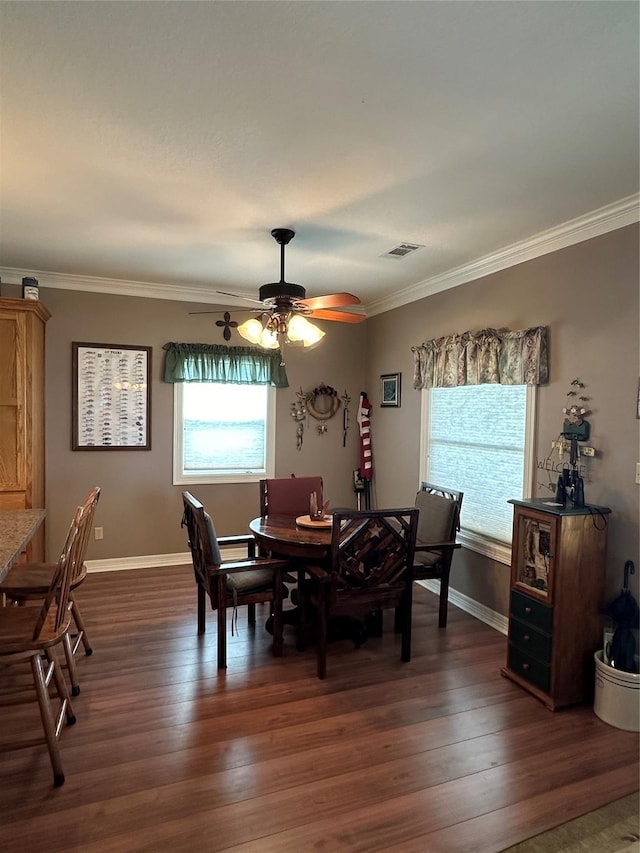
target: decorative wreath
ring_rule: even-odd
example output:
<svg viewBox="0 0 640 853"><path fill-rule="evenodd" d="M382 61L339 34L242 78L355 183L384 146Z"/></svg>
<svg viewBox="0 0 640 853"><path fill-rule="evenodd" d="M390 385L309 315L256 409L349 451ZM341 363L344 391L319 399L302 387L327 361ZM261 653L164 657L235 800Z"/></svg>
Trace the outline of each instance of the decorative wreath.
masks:
<svg viewBox="0 0 640 853"><path fill-rule="evenodd" d="M306 395L305 401L305 405L310 415L318 420L327 420L333 417L337 412L341 404L337 391L333 387L322 384Z"/></svg>

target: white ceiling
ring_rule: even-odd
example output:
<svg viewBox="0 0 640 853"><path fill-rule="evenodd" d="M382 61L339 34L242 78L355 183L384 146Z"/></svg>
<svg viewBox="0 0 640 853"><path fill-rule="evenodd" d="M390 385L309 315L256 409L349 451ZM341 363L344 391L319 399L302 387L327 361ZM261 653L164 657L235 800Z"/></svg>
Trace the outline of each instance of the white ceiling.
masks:
<svg viewBox="0 0 640 853"><path fill-rule="evenodd" d="M256 296L259 285L279 278L279 249L270 236L273 227L292 227L297 234L287 251L287 280L304 284L310 297L345 289L359 295L370 314L540 253L638 219L639 4L635 2L345 2L240 2L7 2L0 2L1 168L0 199L0 269L3 281L18 282L23 274L36 274L45 285L224 303L216 289ZM380 257L403 240L425 246L402 261Z"/></svg>

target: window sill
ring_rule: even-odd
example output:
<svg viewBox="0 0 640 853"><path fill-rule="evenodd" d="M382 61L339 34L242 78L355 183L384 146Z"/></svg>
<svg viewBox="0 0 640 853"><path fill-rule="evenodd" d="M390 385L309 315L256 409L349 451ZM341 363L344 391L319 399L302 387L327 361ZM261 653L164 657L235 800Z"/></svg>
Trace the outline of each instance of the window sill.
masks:
<svg viewBox="0 0 640 853"><path fill-rule="evenodd" d="M213 475L206 474L188 475L174 474L173 485L196 485L219 484L250 483L257 483L261 479L269 475L265 473L247 473L245 474Z"/></svg>
<svg viewBox="0 0 640 853"><path fill-rule="evenodd" d="M458 533L457 540L462 546L502 564L511 565L511 544L505 543L490 539L472 531L466 531L463 529Z"/></svg>

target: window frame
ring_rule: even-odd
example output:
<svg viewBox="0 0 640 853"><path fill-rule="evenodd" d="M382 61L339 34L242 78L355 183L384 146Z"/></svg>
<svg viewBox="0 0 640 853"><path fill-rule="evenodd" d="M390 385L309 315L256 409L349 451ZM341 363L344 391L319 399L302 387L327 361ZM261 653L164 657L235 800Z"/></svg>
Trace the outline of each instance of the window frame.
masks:
<svg viewBox="0 0 640 853"><path fill-rule="evenodd" d="M535 446L536 433L535 435L537 399L537 386L527 384L525 406L525 439L523 455L523 496L512 495L511 498L528 499L533 495L536 471ZM512 542L506 543L461 527L456 538L464 547L505 565L511 565ZM430 389L423 389L421 393L420 458L420 482L425 481L429 482L429 428L430 418L429 401ZM464 493L464 485L461 489Z"/></svg>
<svg viewBox="0 0 640 853"><path fill-rule="evenodd" d="M173 449L173 485L193 485L247 483L257 482L261 479L275 476L276 418L276 388L272 386L253 386L267 389L267 409L265 442L266 452L266 465L264 470L243 473L235 472L230 472L226 474L213 474L209 472L200 472L192 474L186 474L183 469L184 431L183 403L184 399L183 390L184 385L225 384L225 383L192 383L175 382L174 387Z"/></svg>

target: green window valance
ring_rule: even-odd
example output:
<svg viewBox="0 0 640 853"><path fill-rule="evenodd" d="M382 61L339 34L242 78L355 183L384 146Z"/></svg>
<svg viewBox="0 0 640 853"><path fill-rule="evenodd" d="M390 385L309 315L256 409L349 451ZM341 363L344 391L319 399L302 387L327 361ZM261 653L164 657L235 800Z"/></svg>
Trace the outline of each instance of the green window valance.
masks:
<svg viewBox="0 0 640 853"><path fill-rule="evenodd" d="M275 387L288 387L288 379L280 350L267 351L252 347L229 347L225 345L169 342L163 346L165 353L164 381L168 383L185 382L211 382L235 384L271 385Z"/></svg>
<svg viewBox="0 0 640 853"><path fill-rule="evenodd" d="M535 385L547 383L548 377L547 327L542 326L516 331L489 329L446 336L428 341L412 349L414 356L414 388L451 387L482 384Z"/></svg>

